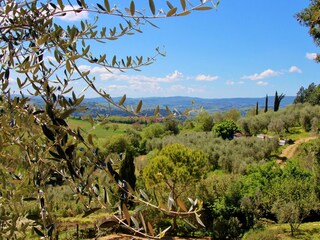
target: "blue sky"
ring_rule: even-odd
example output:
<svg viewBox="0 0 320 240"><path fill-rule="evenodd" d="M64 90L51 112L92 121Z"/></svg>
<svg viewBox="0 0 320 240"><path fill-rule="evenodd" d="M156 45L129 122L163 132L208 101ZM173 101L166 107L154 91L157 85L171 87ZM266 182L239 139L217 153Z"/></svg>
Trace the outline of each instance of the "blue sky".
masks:
<svg viewBox="0 0 320 240"><path fill-rule="evenodd" d="M312 59L318 50L308 33L308 29L298 23L294 16L299 11L308 6L309 1L305 0L243 0L239 1L221 0L218 10L206 11L199 11L184 17L161 19L153 21L160 29L149 26L142 26L143 33L123 37L116 41L108 42L103 45L93 43L92 47L95 52L101 53L105 52L109 56L116 54L123 57L130 55L136 55L153 56L156 46L166 52L166 57L159 57L155 63L149 66L141 68L142 72L128 71L121 73L115 71L111 74L103 69L80 62L82 70L91 69L91 76L96 76L96 87L103 89L114 97L125 94L129 97L180 96L211 98L256 97L263 97L267 94L274 95L275 91L291 96L295 95L301 86L307 86L313 82L319 84L320 75L319 64L315 63ZM98 25L106 24L111 28L116 22L115 17L101 18ZM76 24L79 19L72 19L68 18L58 20L66 24ZM85 87L81 81L74 85L76 91L80 91ZM76 17L92 20L94 16L83 14ZM86 97L96 97L91 91L86 91ZM123 2L116 1L121 9ZM156 6L161 2L155 0ZM177 4L181 1L171 1Z"/></svg>

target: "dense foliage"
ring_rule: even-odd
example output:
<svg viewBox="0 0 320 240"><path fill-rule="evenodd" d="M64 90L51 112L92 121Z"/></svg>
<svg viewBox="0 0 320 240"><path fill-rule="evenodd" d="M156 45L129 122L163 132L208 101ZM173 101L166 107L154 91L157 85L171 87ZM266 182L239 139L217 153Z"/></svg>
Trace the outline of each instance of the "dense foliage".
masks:
<svg viewBox="0 0 320 240"><path fill-rule="evenodd" d="M320 85L316 85L315 83L311 83L306 89L303 87L300 88L294 101L294 103L308 103L312 105L320 105Z"/></svg>
<svg viewBox="0 0 320 240"><path fill-rule="evenodd" d="M310 0L310 6L306 8L297 14L297 18L299 22L309 28L309 33L317 46L320 46L320 30L319 26L320 14L320 1L318 0ZM315 60L318 62L320 61L320 58L318 54Z"/></svg>
<svg viewBox="0 0 320 240"><path fill-rule="evenodd" d="M240 132L239 131L238 127L234 121L230 120L226 120L217 124L216 123L212 129L213 133L218 137L222 137L224 139L232 139L234 134L238 132Z"/></svg>

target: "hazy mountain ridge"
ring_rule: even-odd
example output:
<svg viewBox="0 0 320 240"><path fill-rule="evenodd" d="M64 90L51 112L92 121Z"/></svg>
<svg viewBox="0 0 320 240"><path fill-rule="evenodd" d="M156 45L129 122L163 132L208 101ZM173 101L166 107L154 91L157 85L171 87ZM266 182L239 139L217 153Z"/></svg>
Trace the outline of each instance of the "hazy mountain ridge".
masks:
<svg viewBox="0 0 320 240"><path fill-rule="evenodd" d="M227 105L243 105L247 106L252 105L253 108L258 100L259 105L264 106L265 102L265 98L211 98L209 99L207 98L189 97L177 96L172 97L158 97L136 98L126 98L125 104L129 105L132 104L137 104L142 99L144 106L156 105L163 106L182 105L184 106L189 105L191 106L193 101L197 105L205 104L204 105L210 104ZM285 96L281 103L282 107L293 103L295 96ZM96 98L87 98L84 100L85 102L106 103L106 101L101 97ZM269 106L273 105L274 100L274 96L269 96ZM122 97L114 97L115 102L119 101Z"/></svg>
<svg viewBox="0 0 320 240"><path fill-rule="evenodd" d="M160 109L165 109L167 105L171 109L175 109L179 111L183 111L187 109L198 109L201 107L205 110L211 113L219 111L224 112L233 108L240 110L243 113L249 109L255 108L257 101L259 105L259 108L263 109L265 105L265 98L237 98L207 99L203 98L185 97L178 96L174 97L159 97L137 98L127 98L124 105L128 107L132 106L133 110L141 99L143 103L142 110L142 114L152 115L155 108L159 105ZM79 113L79 115L90 114L95 115L99 114L118 115L127 115L120 110L116 109L109 104L105 99L100 97L98 98L88 98L84 100L82 105L88 108L88 112ZM286 96L282 101L280 107L284 107L290 104L292 104L295 98L294 96ZM274 96L269 96L269 109L273 109ZM119 102L121 98L117 97L113 99L115 102ZM161 113L165 114L165 111L162 110Z"/></svg>
<svg viewBox="0 0 320 240"><path fill-rule="evenodd" d="M139 101L142 100L143 104L140 114L149 116L153 114L155 108L159 105L161 115L167 115L166 108L167 107L172 110L182 112L188 109L198 110L202 108L210 113L217 112L224 112L233 108L239 110L243 114L250 109L255 108L257 101L260 109L264 109L265 103L265 98L230 98L212 99L189 97L175 96L177 97L159 97L137 98L127 98L124 104L129 110L135 109ZM85 98L81 105L89 110L72 114L75 116L91 115L94 117L99 114L106 115L126 116L130 115L114 107L102 97L96 98ZM290 104L292 104L295 98L294 96L287 96L281 101L280 107L284 107ZM32 102L39 106L43 106L43 100L39 97L32 97ZM274 100L274 96L269 96L269 109L273 109ZM120 101L121 97L116 97L112 99L117 103Z"/></svg>

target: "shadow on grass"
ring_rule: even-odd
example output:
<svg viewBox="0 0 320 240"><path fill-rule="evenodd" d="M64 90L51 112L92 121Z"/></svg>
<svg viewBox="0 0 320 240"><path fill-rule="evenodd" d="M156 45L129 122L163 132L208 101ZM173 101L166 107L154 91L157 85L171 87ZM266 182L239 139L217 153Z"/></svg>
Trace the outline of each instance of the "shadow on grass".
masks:
<svg viewBox="0 0 320 240"><path fill-rule="evenodd" d="M287 159L287 157L277 155L273 154L275 155L271 155L270 158L275 159L281 160L282 161L286 161Z"/></svg>

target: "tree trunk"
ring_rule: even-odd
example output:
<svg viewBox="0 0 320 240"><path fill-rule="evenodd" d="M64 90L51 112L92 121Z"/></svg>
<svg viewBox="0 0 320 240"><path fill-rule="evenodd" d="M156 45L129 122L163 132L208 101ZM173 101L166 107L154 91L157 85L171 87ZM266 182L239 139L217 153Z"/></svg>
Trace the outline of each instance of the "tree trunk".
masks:
<svg viewBox="0 0 320 240"><path fill-rule="evenodd" d="M290 223L291 235L293 238L294 236L294 228L293 223Z"/></svg>
<svg viewBox="0 0 320 240"><path fill-rule="evenodd" d="M175 237L177 233L177 227L178 229L177 222L177 218L176 214L173 218L173 233Z"/></svg>

